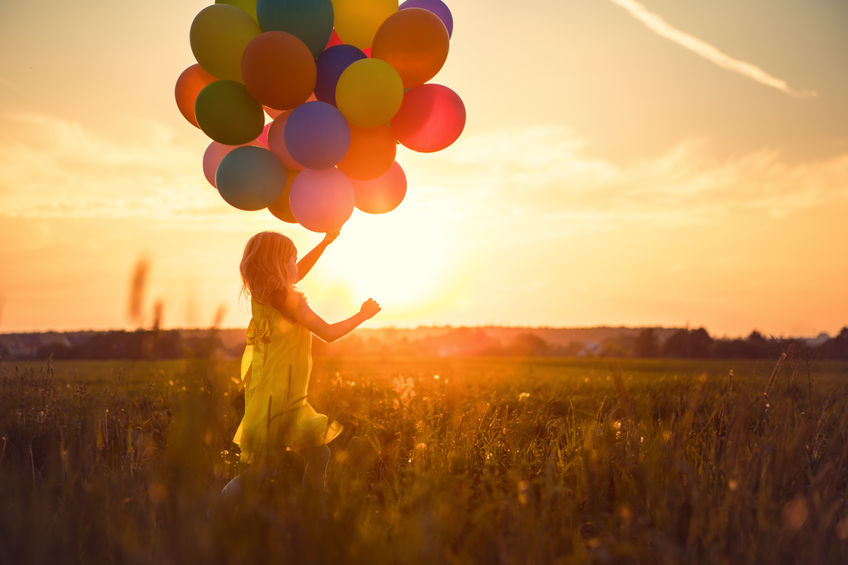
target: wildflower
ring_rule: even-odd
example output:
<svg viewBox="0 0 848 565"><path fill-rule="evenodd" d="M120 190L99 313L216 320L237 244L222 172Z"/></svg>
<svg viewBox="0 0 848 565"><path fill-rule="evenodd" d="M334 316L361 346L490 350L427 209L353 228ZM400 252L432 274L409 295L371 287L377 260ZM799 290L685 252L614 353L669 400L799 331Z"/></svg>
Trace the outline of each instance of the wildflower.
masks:
<svg viewBox="0 0 848 565"><path fill-rule="evenodd" d="M526 392L521 392L518 397L518 401L521 402L525 401L530 397L530 393Z"/></svg>
<svg viewBox="0 0 848 565"><path fill-rule="evenodd" d="M530 483L526 480L520 480L517 485L518 495L518 500L521 505L526 505L528 501L528 493L530 489Z"/></svg>
<svg viewBox="0 0 848 565"><path fill-rule="evenodd" d="M801 496L797 496L783 507L782 514L783 522L785 528L793 531L798 530L803 526L807 519L809 514L809 508L805 499Z"/></svg>

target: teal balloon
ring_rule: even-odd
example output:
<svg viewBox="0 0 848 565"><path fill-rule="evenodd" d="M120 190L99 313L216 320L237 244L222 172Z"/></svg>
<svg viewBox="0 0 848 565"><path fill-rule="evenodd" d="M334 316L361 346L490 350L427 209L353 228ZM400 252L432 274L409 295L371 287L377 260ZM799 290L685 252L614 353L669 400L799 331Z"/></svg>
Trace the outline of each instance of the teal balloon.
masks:
<svg viewBox="0 0 848 565"><path fill-rule="evenodd" d="M310 50L316 59L326 47L333 29L334 15L331 0L258 0L256 9L259 25L263 32L272 31L284 31L296 36L304 42Z"/></svg>
<svg viewBox="0 0 848 565"><path fill-rule="evenodd" d="M247 89L242 83L231 80L219 80L208 85L199 93L195 105L195 114L199 127L213 140L226 145L241 145L254 140L262 133L264 126L264 111L262 105L251 96Z"/></svg>
<svg viewBox="0 0 848 565"><path fill-rule="evenodd" d="M242 146L233 150L224 157L218 167L216 174L216 182L218 190L224 200L235 208L248 211L260 210L274 204L283 193L286 183L286 171L279 159L269 150L254 146Z"/></svg>

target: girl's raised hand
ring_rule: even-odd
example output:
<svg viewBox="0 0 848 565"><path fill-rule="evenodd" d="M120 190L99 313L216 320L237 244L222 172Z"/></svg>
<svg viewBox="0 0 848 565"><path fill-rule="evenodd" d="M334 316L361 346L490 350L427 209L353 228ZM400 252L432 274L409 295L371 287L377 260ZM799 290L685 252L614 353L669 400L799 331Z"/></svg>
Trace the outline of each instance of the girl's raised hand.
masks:
<svg viewBox="0 0 848 565"><path fill-rule="evenodd" d="M328 245L334 241L338 237L340 233L340 228L331 232L327 232L324 237L322 241L323 245Z"/></svg>
<svg viewBox="0 0 848 565"><path fill-rule="evenodd" d="M370 298L362 304L360 312L369 318L375 316L381 309L380 305L373 299Z"/></svg>

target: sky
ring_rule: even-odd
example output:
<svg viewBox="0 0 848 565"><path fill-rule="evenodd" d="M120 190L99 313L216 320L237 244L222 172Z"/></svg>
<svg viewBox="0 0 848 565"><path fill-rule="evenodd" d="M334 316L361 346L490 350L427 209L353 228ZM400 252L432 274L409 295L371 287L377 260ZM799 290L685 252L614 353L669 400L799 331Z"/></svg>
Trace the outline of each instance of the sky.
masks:
<svg viewBox="0 0 848 565"><path fill-rule="evenodd" d="M595 326L703 326L716 336L744 336L754 329L775 336L835 333L848 323L848 264L844 250L848 232L848 4L840 0L767 0L695 2L664 0L448 0L455 22L447 64L432 81L449 86L463 98L469 116L462 137L448 149L432 154L398 151L409 184L406 199L393 213L377 216L356 212L301 286L314 310L331 322L353 314L369 296L384 307L368 326L468 325ZM223 310L223 327L244 327L249 319L249 305L239 295L238 261L249 235L269 228L290 235L303 255L322 236L278 221L266 211L245 212L229 207L203 177L201 159L209 140L181 116L172 97L175 80L194 61L187 38L192 19L205 2L152 0L145 3L92 2L75 5L48 0L40 3L0 2L0 332L138 327L128 314L131 276L140 259L150 264L141 324L151 324L154 303L161 300L165 327L205 327Z"/></svg>

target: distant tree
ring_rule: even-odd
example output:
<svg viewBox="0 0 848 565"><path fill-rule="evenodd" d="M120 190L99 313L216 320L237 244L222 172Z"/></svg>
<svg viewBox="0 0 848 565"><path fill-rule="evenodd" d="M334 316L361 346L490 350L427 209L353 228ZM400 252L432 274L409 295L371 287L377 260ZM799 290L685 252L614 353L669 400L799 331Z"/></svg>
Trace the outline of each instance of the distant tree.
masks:
<svg viewBox="0 0 848 565"><path fill-rule="evenodd" d="M544 356L552 353L552 347L548 342L536 334L529 332L517 334L512 341L504 350L506 354L514 356Z"/></svg>
<svg viewBox="0 0 848 565"><path fill-rule="evenodd" d="M634 351L635 356L641 358L653 358L659 356L660 347L658 338L654 329L655 328L643 328L637 336Z"/></svg>
<svg viewBox="0 0 848 565"><path fill-rule="evenodd" d="M634 357L636 338L628 336L620 336L622 337L608 338L602 342L599 354L602 357L613 357L617 358Z"/></svg>
<svg viewBox="0 0 848 565"><path fill-rule="evenodd" d="M714 341L709 334L704 328L699 328L695 330L681 329L672 334L662 346L662 357L685 358L708 358L712 356L713 351Z"/></svg>
<svg viewBox="0 0 848 565"><path fill-rule="evenodd" d="M837 336L824 342L818 349L818 353L822 358L842 360L848 360L848 327L844 327Z"/></svg>

